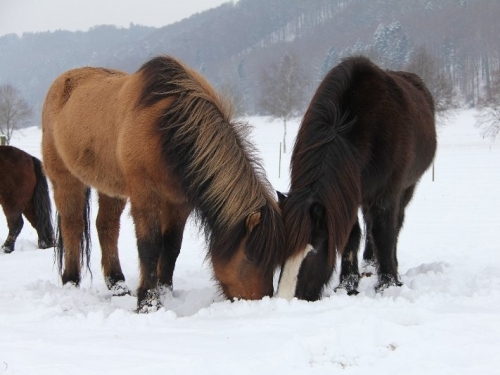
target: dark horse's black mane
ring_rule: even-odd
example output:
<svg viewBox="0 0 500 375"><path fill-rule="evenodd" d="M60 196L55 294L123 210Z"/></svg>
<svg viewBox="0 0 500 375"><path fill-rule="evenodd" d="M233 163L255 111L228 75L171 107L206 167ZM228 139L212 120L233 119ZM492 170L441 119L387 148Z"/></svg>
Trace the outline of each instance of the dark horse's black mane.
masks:
<svg viewBox="0 0 500 375"><path fill-rule="evenodd" d="M318 88L303 118L292 156L291 185L293 187L283 209L291 214L285 216L293 219L293 223L286 223L286 227L293 228L290 233L288 250L298 251L307 245L313 224L310 218L309 206L316 202L321 202L323 206L328 207L327 222L330 229L330 243L335 247L343 244L346 238L334 238L334 233L345 233L352 224L353 211L357 211L361 197L359 175L359 166L355 162L358 152L346 136L352 129L356 119L356 115L347 111L344 105L343 96L349 86L356 61L352 61L342 64L328 74ZM335 205L339 201L344 201L345 205ZM335 171L344 175L342 176L327 171ZM342 181L342 185L335 183ZM339 169L339 165L345 166Z"/></svg>

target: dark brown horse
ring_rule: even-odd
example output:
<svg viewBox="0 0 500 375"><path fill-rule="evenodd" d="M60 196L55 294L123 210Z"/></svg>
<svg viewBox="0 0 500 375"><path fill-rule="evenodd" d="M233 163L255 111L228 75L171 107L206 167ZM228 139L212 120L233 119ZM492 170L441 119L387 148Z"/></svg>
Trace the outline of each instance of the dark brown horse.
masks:
<svg viewBox="0 0 500 375"><path fill-rule="evenodd" d="M99 68L83 68L69 71L58 77L49 90L43 109L43 157L47 174L53 184L61 236L57 250L63 283L79 284L81 263L88 258L88 188L93 187L99 191L99 207L97 227L102 253L102 266L107 286L118 293L127 292L118 256L117 242L120 216L128 198L135 227L140 264L140 284L137 291L139 312L154 311L160 304L159 296L163 288L172 288L172 276L181 245L184 227L189 214L194 208L206 233L209 253L215 275L225 296L229 298L258 299L273 293L273 272L281 260L284 246L284 230L280 211L272 188L266 179L255 149L247 142L247 125L233 122L226 104L200 75L170 57L162 56L147 62L134 74Z"/></svg>
<svg viewBox="0 0 500 375"><path fill-rule="evenodd" d="M0 146L0 202L6 217L9 230L7 238L2 246L3 252L8 253L14 252L15 242L24 225L23 214L36 230L38 235L38 248L45 249L54 245L51 209L47 180L43 172L40 160L15 147L9 146Z"/></svg>
<svg viewBox="0 0 500 375"><path fill-rule="evenodd" d="M378 266L378 289L401 284L398 276L397 239L404 220L405 208L411 199L419 179L432 162L436 147L433 97L418 76L405 72L383 71L364 57L352 57L344 60L330 71L319 86L304 116L298 133L291 160L291 188L288 196L281 199L287 243L285 256L287 260L282 271L278 295L287 298L295 296L302 299L317 300L332 276L338 254L342 255L340 283L350 294L355 293L360 278L357 256L361 232L358 220L358 210L361 206L366 226L366 243L363 259Z"/></svg>

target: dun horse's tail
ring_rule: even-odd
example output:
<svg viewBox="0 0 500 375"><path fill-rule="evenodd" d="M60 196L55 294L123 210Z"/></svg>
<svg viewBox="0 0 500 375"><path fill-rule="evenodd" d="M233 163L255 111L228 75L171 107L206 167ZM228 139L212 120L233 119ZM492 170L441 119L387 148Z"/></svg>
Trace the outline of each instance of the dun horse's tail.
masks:
<svg viewBox="0 0 500 375"><path fill-rule="evenodd" d="M54 234L52 220L52 212L48 186L47 179L43 172L41 161L37 157L32 157L33 161L36 178L36 184L32 200L35 213L36 227L39 238L39 248L45 248L54 246Z"/></svg>
<svg viewBox="0 0 500 375"><path fill-rule="evenodd" d="M90 268L91 243L90 226L90 201L91 191L88 187L85 194L85 204L84 211L82 212L84 224L84 229L81 240L81 267L86 266L92 277L92 274ZM62 275L63 271L64 245L61 233L61 219L59 214L57 214L57 230L56 239L55 256L60 274Z"/></svg>

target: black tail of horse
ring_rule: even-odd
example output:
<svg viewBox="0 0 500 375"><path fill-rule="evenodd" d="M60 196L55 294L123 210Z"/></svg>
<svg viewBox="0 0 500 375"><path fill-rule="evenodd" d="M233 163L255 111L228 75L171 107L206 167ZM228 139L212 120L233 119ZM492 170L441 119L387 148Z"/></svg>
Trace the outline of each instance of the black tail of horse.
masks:
<svg viewBox="0 0 500 375"><path fill-rule="evenodd" d="M346 244L350 230L357 218L358 207L361 203L361 183L357 149L349 140L357 121L356 114L348 111L341 98L351 84L351 70L337 72L327 77L319 87L302 121L292 155L291 185L292 190L283 207L285 213L285 221L294 220L285 224L290 234L288 248L296 254L307 246L311 233L319 231L327 234L328 248L334 250L327 255L326 260L330 270L335 266L336 250L341 250Z"/></svg>
<svg viewBox="0 0 500 375"><path fill-rule="evenodd" d="M35 213L36 227L39 238L39 245L41 248L45 248L54 246L54 235L52 219L52 212L47 179L43 172L41 161L35 157L32 157L37 181L35 187L32 200Z"/></svg>
<svg viewBox="0 0 500 375"><path fill-rule="evenodd" d="M91 242L90 225L90 205L91 189L87 188L85 196L85 207L83 212L82 212L84 224L84 229L81 241L81 257L80 261L82 266L86 266L91 276L93 275L90 269ZM61 233L61 219L59 214L57 214L57 230L56 237L55 256L55 260L57 263L59 272L62 276L63 272L64 245Z"/></svg>

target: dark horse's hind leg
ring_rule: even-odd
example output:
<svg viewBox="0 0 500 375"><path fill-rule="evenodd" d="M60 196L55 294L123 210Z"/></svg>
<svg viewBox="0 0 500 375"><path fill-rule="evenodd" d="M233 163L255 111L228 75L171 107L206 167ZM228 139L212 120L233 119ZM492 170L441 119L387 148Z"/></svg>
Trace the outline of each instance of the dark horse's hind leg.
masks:
<svg viewBox="0 0 500 375"><path fill-rule="evenodd" d="M185 224L190 211L184 206L179 206L165 205L162 209L162 232L163 240L162 249L158 265L159 285L160 288L167 288L172 290L173 286L172 278L177 258L180 252Z"/></svg>
<svg viewBox="0 0 500 375"><path fill-rule="evenodd" d="M416 185L413 185L404 190L399 201L394 209L381 208L376 206L369 209L364 210L367 229L367 238L365 251L363 256L365 265L371 265L378 264L378 281L377 289L380 290L392 285L400 286L403 284L399 281L398 274L397 245L399 234L404 222L405 210L413 195Z"/></svg>
<svg viewBox="0 0 500 375"><path fill-rule="evenodd" d="M399 236L400 231L404 223L405 213L406 208L408 204L411 200L415 191L416 183L405 190L402 195L401 201L399 207L398 221L397 223L396 242L394 246L395 250L394 251L394 262L398 268L397 251L397 244Z"/></svg>
<svg viewBox="0 0 500 375"><path fill-rule="evenodd" d="M23 227L24 222L20 211L16 210L15 211L7 210L4 207L4 212L7 219L8 229L9 227L9 232L7 238L2 246L3 251L6 253L10 253L14 251L15 243L17 238Z"/></svg>
<svg viewBox="0 0 500 375"><path fill-rule="evenodd" d="M101 263L106 285L116 296L130 294L130 292L124 282L125 278L122 271L120 263L117 243L120 229L120 218L126 204L125 200L119 198L115 198L99 193L99 209L96 221L96 225L101 249Z"/></svg>
<svg viewBox="0 0 500 375"><path fill-rule="evenodd" d="M378 264L378 281L377 290L382 290L390 286L394 285L398 286L402 285L398 277L396 258L395 254L397 237L398 233L397 226L397 216L399 212L399 201L398 204L385 206L374 205L369 208L370 213L367 216L367 225L371 230L371 242Z"/></svg>
<svg viewBox="0 0 500 375"><path fill-rule="evenodd" d="M155 193L138 189L138 195L131 194L130 198L131 208L131 212L135 225L137 244L140 266L140 279L139 286L137 290L137 312L142 313L146 313L155 311L161 307L160 294L158 286L158 264L162 250L163 239L159 214L159 202L154 200Z"/></svg>
<svg viewBox="0 0 500 375"><path fill-rule="evenodd" d="M365 245L363 255L362 270L363 268L363 276L371 276L373 271L377 266L377 260L375 256L373 234L373 224L372 226L373 219L371 218L369 210L363 208L363 213L365 224Z"/></svg>
<svg viewBox="0 0 500 375"><path fill-rule="evenodd" d="M346 290L349 295L353 295L358 294L357 288L359 284L360 275L358 265L358 255L361 233L359 223L357 220L351 231L349 239L342 255L340 282L338 288L342 288Z"/></svg>

